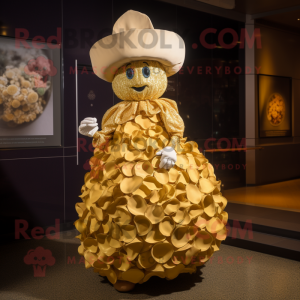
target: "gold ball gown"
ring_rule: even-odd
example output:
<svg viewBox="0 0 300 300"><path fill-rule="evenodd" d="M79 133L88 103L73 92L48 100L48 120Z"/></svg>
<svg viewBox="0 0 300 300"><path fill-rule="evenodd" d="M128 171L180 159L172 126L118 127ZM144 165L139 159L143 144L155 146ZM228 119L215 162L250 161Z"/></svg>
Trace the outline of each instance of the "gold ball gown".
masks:
<svg viewBox="0 0 300 300"><path fill-rule="evenodd" d="M90 160L91 171L85 174L81 197L81 201L75 205L79 218L74 224L80 234L76 237L80 239L79 254L85 256L85 268L93 268L94 272L106 277L113 284L120 280L136 283L145 283L152 275L174 280L180 273L194 273L197 267L203 265L220 247L221 241L225 240L227 232L226 225L229 216L224 210L227 203L221 192L221 182L216 179L213 167L203 154L199 152L197 143L183 139L184 125L174 101L164 98L151 99L148 94L146 99L124 100L107 111L102 120L102 130L94 135L93 144L95 148L94 155ZM159 168L160 158L155 153L167 146L172 146L178 154L176 164L169 170ZM124 92L124 71L120 71L122 81L113 82L114 91L119 97L118 89ZM153 95L158 96L157 87ZM162 91L167 87L163 84ZM155 79L153 85L157 83Z"/></svg>

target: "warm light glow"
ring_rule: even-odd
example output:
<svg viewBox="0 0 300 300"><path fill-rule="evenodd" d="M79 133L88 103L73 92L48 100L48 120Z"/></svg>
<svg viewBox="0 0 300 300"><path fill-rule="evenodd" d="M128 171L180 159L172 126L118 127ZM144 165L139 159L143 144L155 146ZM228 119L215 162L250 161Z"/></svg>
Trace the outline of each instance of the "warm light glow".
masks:
<svg viewBox="0 0 300 300"><path fill-rule="evenodd" d="M1 27L1 35L7 36L5 35L7 35L7 31L5 30L9 27L5 26L1 26L0 29Z"/></svg>
<svg viewBox="0 0 300 300"><path fill-rule="evenodd" d="M300 181L299 179L292 180L265 185L250 187L246 187L234 189L226 189L226 197L230 199L230 203L231 202L246 204L250 204L256 206L278 208L276 209L298 210L300 209L298 192L298 188ZM240 166L242 170L244 166Z"/></svg>

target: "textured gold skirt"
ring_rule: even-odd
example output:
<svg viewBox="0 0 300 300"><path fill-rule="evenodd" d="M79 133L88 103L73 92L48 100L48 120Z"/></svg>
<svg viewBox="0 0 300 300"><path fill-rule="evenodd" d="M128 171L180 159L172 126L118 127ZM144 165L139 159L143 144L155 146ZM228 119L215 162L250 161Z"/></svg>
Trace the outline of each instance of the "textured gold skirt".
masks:
<svg viewBox="0 0 300 300"><path fill-rule="evenodd" d="M183 138L177 148L177 163L171 170L159 169L160 157L154 154L169 144L170 138L158 114L151 117L139 115L132 121L119 125L114 133L113 138L95 149L94 156L90 159L91 171L85 175L80 197L83 201L76 204L79 219L74 223L80 233L77 237L81 242L78 252L85 257L85 268L93 268L94 272L106 277L113 285L118 279L136 283L144 283L152 276L170 279L174 279L181 273L192 273L196 271L196 267L204 264L219 248L222 240L226 239L228 214L224 211L227 201L220 192L221 182L216 180L213 167L198 149L196 142L187 142Z"/></svg>

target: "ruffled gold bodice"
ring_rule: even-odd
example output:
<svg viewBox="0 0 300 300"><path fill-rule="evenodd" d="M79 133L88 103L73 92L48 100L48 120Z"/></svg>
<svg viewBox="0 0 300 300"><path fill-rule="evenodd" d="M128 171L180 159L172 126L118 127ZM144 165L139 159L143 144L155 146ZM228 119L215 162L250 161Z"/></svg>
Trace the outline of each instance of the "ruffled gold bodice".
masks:
<svg viewBox="0 0 300 300"><path fill-rule="evenodd" d="M102 130L96 133L94 137L93 145L96 146L100 144L105 142L105 138L111 138L113 133L116 129L118 125L121 125L129 121L133 120L136 116L141 115L146 117L150 117L159 114L166 129L171 138L174 137L182 138L184 130L184 123L182 119L179 114L176 102L172 100L165 98L161 98L156 100L127 101L120 102L108 110L105 114L102 120Z"/></svg>

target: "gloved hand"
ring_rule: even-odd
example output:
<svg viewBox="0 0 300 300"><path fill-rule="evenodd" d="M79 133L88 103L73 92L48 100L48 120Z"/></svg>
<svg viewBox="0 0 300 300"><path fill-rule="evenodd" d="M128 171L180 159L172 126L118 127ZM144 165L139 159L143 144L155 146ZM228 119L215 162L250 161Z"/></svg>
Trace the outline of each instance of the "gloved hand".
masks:
<svg viewBox="0 0 300 300"><path fill-rule="evenodd" d="M161 160L160 163L159 168L163 168L168 169L172 168L175 164L177 160L177 155L175 151L172 147L166 147L160 151L157 152L156 155L161 156Z"/></svg>
<svg viewBox="0 0 300 300"><path fill-rule="evenodd" d="M81 133L81 134L89 137L93 137L96 132L97 132L99 128L98 125L97 120L96 118L88 117L81 121L79 128L79 133Z"/></svg>

